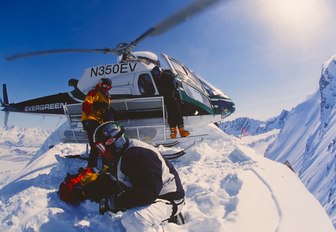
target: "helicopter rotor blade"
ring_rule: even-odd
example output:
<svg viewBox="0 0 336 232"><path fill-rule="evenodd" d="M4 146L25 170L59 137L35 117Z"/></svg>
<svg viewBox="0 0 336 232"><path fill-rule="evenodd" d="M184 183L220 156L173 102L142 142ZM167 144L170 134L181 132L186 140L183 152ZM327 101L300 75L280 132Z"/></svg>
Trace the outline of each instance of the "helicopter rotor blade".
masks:
<svg viewBox="0 0 336 232"><path fill-rule="evenodd" d="M149 29L137 38L132 42L131 41L130 45L132 48L138 44L141 41L146 38L146 37L159 35L169 30L175 26L179 24L193 16L203 11L207 8L216 3L221 1L223 0L198 0L187 6L181 10L170 16L155 26Z"/></svg>
<svg viewBox="0 0 336 232"><path fill-rule="evenodd" d="M29 57L34 56L50 54L63 53L69 53L88 52L98 52L106 54L118 54L118 50L117 49L109 48L105 48L103 49L61 49L51 50L37 51L25 53L15 54L15 55L4 57L9 61L14 60L16 59Z"/></svg>
<svg viewBox="0 0 336 232"><path fill-rule="evenodd" d="M175 26L179 24L193 16L205 10L216 3L225 0L197 0L188 5L181 10L175 13L164 20L155 26L149 29L129 44L125 43L121 43L115 48L91 49L60 49L52 50L36 51L25 53L21 53L10 56L5 57L8 61L34 56L44 55L48 54L65 53L91 52L98 52L106 54L115 54L119 55L124 54L129 54L132 49L140 42L147 37L159 35L169 30Z"/></svg>

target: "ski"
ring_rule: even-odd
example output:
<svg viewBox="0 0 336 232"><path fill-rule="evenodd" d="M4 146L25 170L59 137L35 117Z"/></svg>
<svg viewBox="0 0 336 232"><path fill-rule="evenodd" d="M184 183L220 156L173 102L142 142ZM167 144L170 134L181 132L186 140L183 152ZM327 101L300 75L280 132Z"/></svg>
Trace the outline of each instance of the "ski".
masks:
<svg viewBox="0 0 336 232"><path fill-rule="evenodd" d="M165 140L157 140L156 143L152 143L153 146L158 147L161 145L165 147L172 147L177 145L181 143L181 141L184 141L189 139L190 138L201 138L201 140L205 137L209 135L210 134L197 134L193 135L190 135L186 137L179 137L175 139L168 138Z"/></svg>
<svg viewBox="0 0 336 232"><path fill-rule="evenodd" d="M84 156L80 154L75 154L77 155L67 155L62 157L70 159L75 159L88 160L88 157Z"/></svg>
<svg viewBox="0 0 336 232"><path fill-rule="evenodd" d="M186 137L182 137L179 139L181 139L196 138L201 137L201 140L205 137L209 135L210 134L194 134L196 135L193 134L191 135L190 135Z"/></svg>
<svg viewBox="0 0 336 232"><path fill-rule="evenodd" d="M186 154L187 153L183 150L173 153L169 154L162 154L163 157L168 160L173 160L178 158Z"/></svg>
<svg viewBox="0 0 336 232"><path fill-rule="evenodd" d="M208 136L210 134L190 134L192 135L188 135L187 137L177 137L176 139L184 141L182 140L186 140L190 138L199 138L203 139L203 138Z"/></svg>
<svg viewBox="0 0 336 232"><path fill-rule="evenodd" d="M186 154L186 151L192 147L198 142L202 141L203 139L202 137L201 139L197 141L195 140L189 145L181 150L173 153L163 154L161 153L163 157L167 159L168 160L173 160L181 157Z"/></svg>
<svg viewBox="0 0 336 232"><path fill-rule="evenodd" d="M177 145L178 143L179 145L179 141L177 140L176 140L169 142L157 143L152 146L157 147L158 147L162 145L164 147L172 147Z"/></svg>

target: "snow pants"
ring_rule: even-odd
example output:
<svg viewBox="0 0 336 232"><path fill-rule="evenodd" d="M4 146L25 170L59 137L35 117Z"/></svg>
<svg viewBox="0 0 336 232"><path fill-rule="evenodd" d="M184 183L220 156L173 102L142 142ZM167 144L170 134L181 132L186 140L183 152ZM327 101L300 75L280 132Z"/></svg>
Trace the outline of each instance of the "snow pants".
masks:
<svg viewBox="0 0 336 232"><path fill-rule="evenodd" d="M127 232L159 232L163 231L161 224L169 219L170 217L176 215L181 212L182 208L184 204L184 198L180 201L176 201L177 210L175 214L172 215L174 209L173 204L169 201L158 199L152 204L148 206L136 207L128 210L123 214L121 218L121 222Z"/></svg>
<svg viewBox="0 0 336 232"><path fill-rule="evenodd" d="M99 154L99 150L94 146L93 137L93 135L96 129L100 124L98 121L92 120L86 120L82 122L83 126L83 129L86 131L88 138L90 146L90 152L88 162L88 166L91 167L96 167L97 165L97 158Z"/></svg>
<svg viewBox="0 0 336 232"><path fill-rule="evenodd" d="M184 124L182 112L179 104L180 104L176 98L169 98L167 97L164 99L167 110L168 122L169 126L172 128L179 126L183 126Z"/></svg>

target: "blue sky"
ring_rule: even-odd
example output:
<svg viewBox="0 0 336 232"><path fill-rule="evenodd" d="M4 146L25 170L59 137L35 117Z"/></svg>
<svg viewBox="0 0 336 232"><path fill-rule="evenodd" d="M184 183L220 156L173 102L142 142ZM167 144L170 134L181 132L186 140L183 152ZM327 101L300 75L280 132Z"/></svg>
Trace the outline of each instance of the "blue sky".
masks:
<svg viewBox="0 0 336 232"><path fill-rule="evenodd" d="M141 42L135 50L148 50L157 53L164 52L181 61L230 96L236 104L237 110L228 120L243 116L264 120L277 115L284 109L291 109L317 90L322 64L329 57L336 54L336 13L336 2L331 0L225 0L217 5L175 27L162 35L148 38ZM121 42L130 42L151 27L193 1L169 0L126 1L110 0L72 0L66 1L58 0L48 1L44 0L1 1L0 14L0 53L3 57L17 53L41 50L69 48L97 48L112 47ZM66 85L69 78L79 78L87 67L116 62L116 57L102 54L56 54L58 55L40 56L8 62L4 59L0 59L1 83L7 83L10 102L17 102L31 98L72 90ZM28 118L21 114L16 114L10 118L12 124L24 121ZM36 121L41 121L41 116Z"/></svg>

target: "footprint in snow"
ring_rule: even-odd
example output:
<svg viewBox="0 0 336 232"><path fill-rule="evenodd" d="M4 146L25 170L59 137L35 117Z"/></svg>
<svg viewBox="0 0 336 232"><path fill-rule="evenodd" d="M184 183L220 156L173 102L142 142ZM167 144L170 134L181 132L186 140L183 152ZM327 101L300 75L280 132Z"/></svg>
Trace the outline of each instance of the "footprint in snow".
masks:
<svg viewBox="0 0 336 232"><path fill-rule="evenodd" d="M238 177L236 174L228 174L221 182L221 188L225 190L230 197L229 197L228 201L224 203L225 209L225 213L224 218L225 218L230 214L236 210L238 204L238 200L239 201L237 196L241 188L243 183Z"/></svg>

